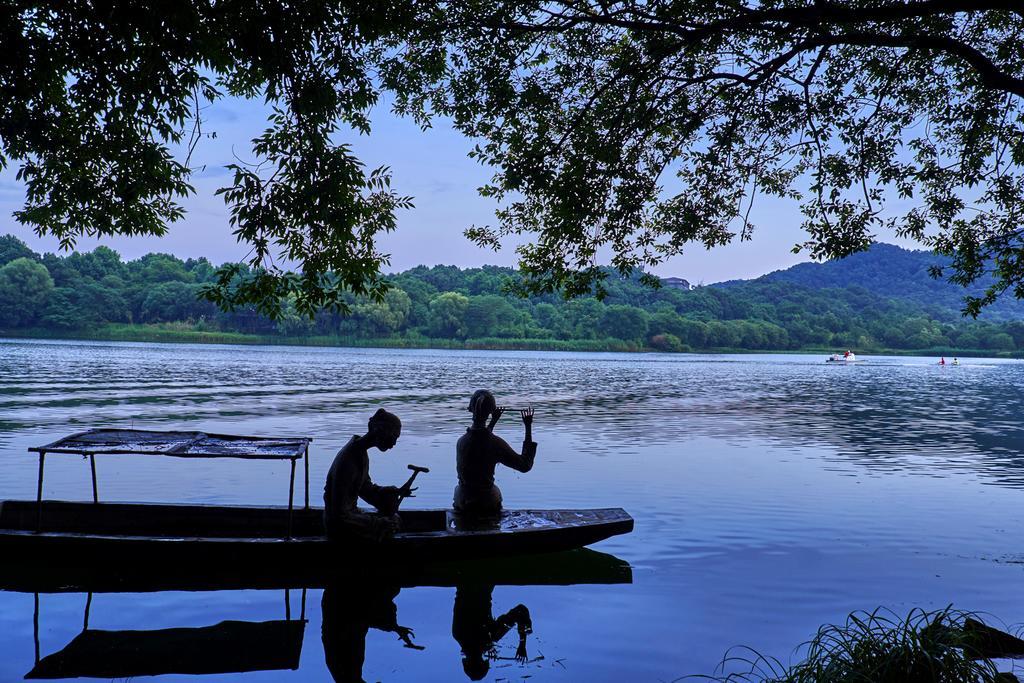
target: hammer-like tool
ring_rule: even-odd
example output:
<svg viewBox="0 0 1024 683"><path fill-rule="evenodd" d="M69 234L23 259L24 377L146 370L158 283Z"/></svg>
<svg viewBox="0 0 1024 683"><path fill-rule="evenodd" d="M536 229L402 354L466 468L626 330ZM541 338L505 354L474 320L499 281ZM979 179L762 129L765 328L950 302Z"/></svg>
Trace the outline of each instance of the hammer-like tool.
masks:
<svg viewBox="0 0 1024 683"><path fill-rule="evenodd" d="M429 468L409 464L407 468L413 472L412 476L408 480L401 488L404 489L409 489L419 473L429 473ZM402 498L410 497L414 497L411 492L408 496L402 496Z"/></svg>

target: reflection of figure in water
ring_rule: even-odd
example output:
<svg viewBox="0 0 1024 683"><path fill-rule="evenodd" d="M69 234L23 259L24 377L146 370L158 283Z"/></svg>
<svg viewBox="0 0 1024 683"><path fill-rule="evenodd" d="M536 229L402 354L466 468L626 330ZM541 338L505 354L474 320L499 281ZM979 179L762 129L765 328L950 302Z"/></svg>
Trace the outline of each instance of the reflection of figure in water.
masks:
<svg viewBox="0 0 1024 683"><path fill-rule="evenodd" d="M501 512L502 502L501 492L494 483L495 466L499 463L523 473L529 472L533 467L537 445L532 439L533 408L528 408L520 411L525 428L525 435L521 454L512 449L504 440L491 432L505 408L498 408L493 394L486 390L478 390L473 394L468 408L473 414L472 425L457 443L457 469L459 482L455 491L454 507L457 512L473 516L492 516Z"/></svg>
<svg viewBox="0 0 1024 683"><path fill-rule="evenodd" d="M324 493L325 508L324 513L325 525L328 536L334 538L353 535L362 538L380 540L393 534L398 528L397 510L402 497L409 496L414 488L375 485L370 479L369 470L368 449L376 447L383 452L393 447L399 438L401 427L400 418L380 408L369 420L367 433L363 436L353 436L338 453L328 473ZM368 514L357 510L357 497L376 507L379 514Z"/></svg>
<svg viewBox="0 0 1024 683"><path fill-rule="evenodd" d="M397 624L397 608L394 602L400 588L372 583L368 585L329 586L324 590L322 602L322 638L326 663L336 683L363 683L362 673L367 632L371 628L396 633L406 647L421 650L425 648L414 643L412 629Z"/></svg>
<svg viewBox="0 0 1024 683"><path fill-rule="evenodd" d="M464 672L472 680L482 680L488 673L491 659L496 656L496 645L513 627L517 627L519 638L515 659L524 664L528 658L526 643L527 635L532 632L532 623L528 609L521 603L496 619L492 615L492 598L493 586L457 586L453 615L452 634L462 648Z"/></svg>

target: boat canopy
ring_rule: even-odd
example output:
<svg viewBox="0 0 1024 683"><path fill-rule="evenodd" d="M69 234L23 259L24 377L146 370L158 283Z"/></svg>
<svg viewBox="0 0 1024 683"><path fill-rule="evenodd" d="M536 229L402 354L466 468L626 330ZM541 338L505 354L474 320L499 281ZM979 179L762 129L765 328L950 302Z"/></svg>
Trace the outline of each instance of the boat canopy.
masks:
<svg viewBox="0 0 1024 683"><path fill-rule="evenodd" d="M37 503L38 511L37 530L41 529L43 481L45 456L51 453L75 454L89 457L91 471L93 502L99 503L95 456L128 454L169 456L185 458L234 458L285 461L290 461L288 505L289 515L289 538L291 534L291 515L294 505L294 485L296 461L303 458L305 491L304 508L309 510L309 446L312 440L308 437L262 437L215 434L193 431L162 431L123 429L94 429L64 437L47 445L28 448L30 452L38 453L39 467L37 486Z"/></svg>
<svg viewBox="0 0 1024 683"><path fill-rule="evenodd" d="M157 431L114 429L95 429L70 435L44 446L29 448L30 452L45 453L65 453L85 455L106 454L132 454L206 458L226 457L252 459L298 459L304 456L311 441L309 437L260 437L227 435L188 431Z"/></svg>
<svg viewBox="0 0 1024 683"><path fill-rule="evenodd" d="M82 631L60 651L41 657L39 635L40 613L40 596L36 592L34 618L35 666L25 675L25 679L102 678L129 678L170 674L198 675L298 669L305 627L306 589L301 592L301 612L297 620L291 617L290 591L285 589L285 619L258 622L242 621L223 621L212 626L172 628L156 630L102 630L89 628L89 619L93 593L87 595Z"/></svg>

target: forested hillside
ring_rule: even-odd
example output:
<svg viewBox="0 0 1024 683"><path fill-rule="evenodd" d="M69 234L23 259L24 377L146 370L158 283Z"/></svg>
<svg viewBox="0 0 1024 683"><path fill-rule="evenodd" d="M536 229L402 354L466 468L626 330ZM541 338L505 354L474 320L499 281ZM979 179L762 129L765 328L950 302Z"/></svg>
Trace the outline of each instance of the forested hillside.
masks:
<svg viewBox="0 0 1024 683"><path fill-rule="evenodd" d="M853 285L862 287L884 298L893 298L911 302L936 315L959 318L965 294L980 296L989 281L966 290L941 279L931 278L928 268L934 265L945 267L950 260L926 251L907 250L890 244L876 243L867 251L858 253L840 260L821 263L803 263L787 269L770 273L754 281L767 283L782 282L813 288L843 288ZM983 318L990 320L1024 319L1024 302L1007 295L983 311ZM732 281L718 286L747 286L751 281Z"/></svg>
<svg viewBox="0 0 1024 683"><path fill-rule="evenodd" d="M610 278L607 299L584 298L567 301L552 295L525 300L504 294L505 285L519 276L509 268L418 267L392 276L393 289L379 302L349 296L351 315L322 312L313 321L301 316L288 304L281 320L269 320L249 308L227 313L196 297L198 289L213 278L214 266L205 259L183 259L156 253L127 263L108 247L66 256L36 254L13 236L0 236L0 332L8 335L101 338L231 341L303 341L311 343L416 346L614 350L750 350L851 349L867 352L885 349L1001 353L1024 351L1024 320L965 321L953 306L934 305L924 293L931 285L926 272L904 277L914 294L899 298L886 293L897 280L909 252L893 248L874 249L856 262L795 268L752 281L684 290L666 288L651 290L634 279ZM839 285L842 272L862 275Z"/></svg>

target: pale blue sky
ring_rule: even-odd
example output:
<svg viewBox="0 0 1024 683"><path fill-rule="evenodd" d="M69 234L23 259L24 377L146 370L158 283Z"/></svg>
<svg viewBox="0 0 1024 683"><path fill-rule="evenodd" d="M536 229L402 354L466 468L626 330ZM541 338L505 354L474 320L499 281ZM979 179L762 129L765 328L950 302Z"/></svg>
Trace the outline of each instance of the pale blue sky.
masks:
<svg viewBox="0 0 1024 683"><path fill-rule="evenodd" d="M372 135L346 137L369 168L389 164L393 174L393 186L400 194L413 195L415 208L398 214L398 231L381 239L382 251L391 254L390 273L419 265L449 264L467 268L487 264L515 266L515 243L509 242L499 253L476 247L461 232L472 224L493 224L494 201L480 197L475 189L489 180L490 171L466 156L473 143L452 129L445 120L437 120L433 128L422 132L412 121L394 117L383 104L376 110ZM78 250L88 250L100 243L113 247L129 260L154 251L173 253L181 257L206 257L215 263L243 259L248 250L232 236L225 204L214 192L230 180L224 166L233 161L233 154L251 161L249 140L265 127L265 109L261 102L230 99L217 102L205 111L204 132L216 131L217 138L203 140L193 156L193 164L206 167L192 179L198 194L185 200L186 219L173 225L164 238L109 238L101 241L81 239ZM752 240L708 251L697 245L653 270L659 276L681 276L695 283L754 277L809 259L789 252L793 245L807 238L799 228L800 217L795 203L760 199L751 217L759 227ZM11 213L22 206L23 190L15 179L14 165L0 174L0 233L15 234L38 251L57 251L57 241L49 237L39 238L15 221ZM900 242L890 236L880 235L882 241Z"/></svg>

